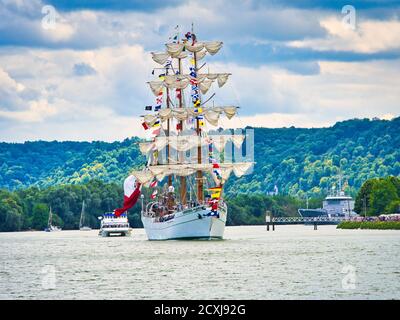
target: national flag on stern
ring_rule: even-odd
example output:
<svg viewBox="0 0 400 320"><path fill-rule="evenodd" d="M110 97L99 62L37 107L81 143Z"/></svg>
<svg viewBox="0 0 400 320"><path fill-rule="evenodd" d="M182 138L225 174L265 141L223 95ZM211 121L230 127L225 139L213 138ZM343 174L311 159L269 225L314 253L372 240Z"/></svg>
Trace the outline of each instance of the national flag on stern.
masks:
<svg viewBox="0 0 400 320"><path fill-rule="evenodd" d="M124 184L124 198L123 207L121 208L115 209L114 212L115 216L118 217L123 213L130 209L135 205L138 200L139 196L141 192L141 185L140 183L136 181L136 179L132 174L125 179Z"/></svg>

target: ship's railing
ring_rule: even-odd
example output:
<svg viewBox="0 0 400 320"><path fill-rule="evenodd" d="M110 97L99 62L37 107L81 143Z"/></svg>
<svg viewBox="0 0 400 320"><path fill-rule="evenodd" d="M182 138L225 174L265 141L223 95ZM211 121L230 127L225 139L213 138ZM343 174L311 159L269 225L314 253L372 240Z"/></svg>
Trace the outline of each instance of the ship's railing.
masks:
<svg viewBox="0 0 400 320"><path fill-rule="evenodd" d="M159 204L159 202L157 201L153 201L148 203L147 204L145 208L144 212L142 212L143 216L150 217L155 217L155 213L156 214L152 209L155 204Z"/></svg>
<svg viewBox="0 0 400 320"><path fill-rule="evenodd" d="M175 208L175 213L178 212L182 212L182 214L187 214L197 210L201 209L205 210L207 208L208 204L209 203L204 202L202 203L193 203L193 206L187 208L183 208L181 204L176 205ZM142 212L143 216L148 217L153 217L151 218L157 217L156 213L153 209L154 205L159 204L161 204L157 201L152 201L147 204L145 208L144 212ZM226 204L224 201L220 200L219 206L224 208L225 210L226 208Z"/></svg>

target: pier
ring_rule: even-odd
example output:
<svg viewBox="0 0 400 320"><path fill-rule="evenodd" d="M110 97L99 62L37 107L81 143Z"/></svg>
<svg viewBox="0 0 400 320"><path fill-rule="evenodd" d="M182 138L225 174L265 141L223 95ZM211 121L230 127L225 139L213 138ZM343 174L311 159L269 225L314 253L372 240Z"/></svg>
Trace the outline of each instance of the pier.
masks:
<svg viewBox="0 0 400 320"><path fill-rule="evenodd" d="M318 230L317 229L318 224L322 225L323 224L336 224L349 219L345 217L275 217L267 214L266 217L267 231L270 231L270 227L272 227L272 231L275 231L275 225L298 224L314 224L314 230Z"/></svg>

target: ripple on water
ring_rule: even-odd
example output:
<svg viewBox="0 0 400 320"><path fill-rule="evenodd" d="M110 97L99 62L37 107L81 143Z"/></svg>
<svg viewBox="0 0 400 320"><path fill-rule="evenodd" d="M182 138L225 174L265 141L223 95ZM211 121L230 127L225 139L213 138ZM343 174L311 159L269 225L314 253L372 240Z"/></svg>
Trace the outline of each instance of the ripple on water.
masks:
<svg viewBox="0 0 400 320"><path fill-rule="evenodd" d="M266 232L264 225L248 227L227 227L224 241L176 241L154 242L147 241L143 230L134 230L132 237L120 238L102 238L97 236L97 232L64 231L59 233L27 232L0 234L0 299L247 299L400 299L400 231L336 230L334 226L319 227L317 231L305 226L278 226L274 232ZM351 290L343 289L342 282L346 274L342 272L343 266L354 266L357 286ZM55 288L46 288L43 284L47 275L42 271L49 265L54 267Z"/></svg>

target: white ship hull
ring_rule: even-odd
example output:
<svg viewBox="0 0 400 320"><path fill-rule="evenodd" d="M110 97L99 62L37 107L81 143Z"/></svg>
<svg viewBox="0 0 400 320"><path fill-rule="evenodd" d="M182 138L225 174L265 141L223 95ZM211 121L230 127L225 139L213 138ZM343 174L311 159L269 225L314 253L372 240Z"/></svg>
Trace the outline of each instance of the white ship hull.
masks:
<svg viewBox="0 0 400 320"><path fill-rule="evenodd" d="M48 227L43 231L48 232L58 232L62 230L62 229L56 226L52 226Z"/></svg>
<svg viewBox="0 0 400 320"><path fill-rule="evenodd" d="M226 207L218 209L219 217L209 215L211 211L210 208L199 207L193 209L175 213L173 218L167 221L161 222L156 222L157 218L147 217L142 215L142 220L147 236L149 240L164 240L187 239L223 239L227 215L227 211Z"/></svg>

